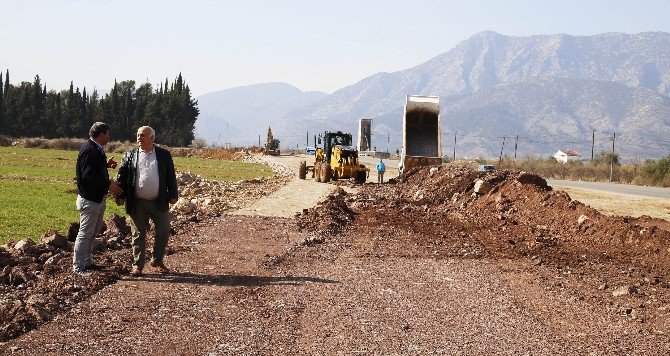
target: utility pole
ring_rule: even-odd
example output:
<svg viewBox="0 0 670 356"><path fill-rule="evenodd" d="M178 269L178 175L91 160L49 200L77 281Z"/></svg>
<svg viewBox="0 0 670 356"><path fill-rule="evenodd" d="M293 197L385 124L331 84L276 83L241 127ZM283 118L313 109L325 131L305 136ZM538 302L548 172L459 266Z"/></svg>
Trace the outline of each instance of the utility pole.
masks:
<svg viewBox="0 0 670 356"><path fill-rule="evenodd" d="M597 130L593 130L592 137L592 146L591 163L592 163L594 159L594 151L595 135L595 131Z"/></svg>
<svg viewBox="0 0 670 356"><path fill-rule="evenodd" d="M500 165L502 161L502 158L504 147L505 142L506 138L506 134L503 139L501 150L500 154L499 161L498 165Z"/></svg>
<svg viewBox="0 0 670 356"><path fill-rule="evenodd" d="M516 135L514 151L514 156L513 167L515 167L516 160L517 158L517 154L518 138L519 138L518 134Z"/></svg>
<svg viewBox="0 0 670 356"><path fill-rule="evenodd" d="M387 136L387 153L389 153L389 149L390 137L390 133L388 133Z"/></svg>
<svg viewBox="0 0 670 356"><path fill-rule="evenodd" d="M453 161L457 160L456 159L456 148L457 136L457 132L454 132L454 140L453 157Z"/></svg>
<svg viewBox="0 0 670 356"><path fill-rule="evenodd" d="M258 146L260 149L261 145L261 135L259 135L258 138Z"/></svg>
<svg viewBox="0 0 670 356"><path fill-rule="evenodd" d="M613 165L615 149L614 147L616 135L614 131L612 138L612 150L610 162L610 177L609 181L612 182L613 176Z"/></svg>
<svg viewBox="0 0 670 356"><path fill-rule="evenodd" d="M307 130L306 142L306 146L309 146L309 133Z"/></svg>

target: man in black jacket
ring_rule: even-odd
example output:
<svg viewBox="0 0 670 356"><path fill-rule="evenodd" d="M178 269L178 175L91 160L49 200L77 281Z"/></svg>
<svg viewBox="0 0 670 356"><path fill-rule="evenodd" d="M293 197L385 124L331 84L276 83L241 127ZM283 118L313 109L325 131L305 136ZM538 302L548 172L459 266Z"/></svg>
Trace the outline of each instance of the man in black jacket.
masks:
<svg viewBox="0 0 670 356"><path fill-rule="evenodd" d="M131 217L133 225L133 238L132 242L134 262L131 274L135 276L141 275L145 263L146 233L150 218L155 224L154 238L154 245L150 265L155 268L161 273L169 273L169 269L165 266L163 259L170 231L169 204L176 204L178 195L176 177L172 156L168 151L154 145L155 132L150 126L142 126L137 133L137 142L139 147L131 150L124 155L117 179L124 193L117 197L117 204L122 205L125 201L126 211Z"/></svg>
<svg viewBox="0 0 670 356"><path fill-rule="evenodd" d="M90 270L101 268L92 262L92 255L95 238L101 227L106 206L106 199L108 192L117 195L122 193L121 188L114 182L109 179L108 169L117 167L113 157L107 160L103 147L109 142L110 130L108 124L97 122L90 128L89 139L82 146L78 155L76 165L76 173L78 193L76 206L80 213L80 225L74 248L73 259L73 270L74 274L85 277L91 274Z"/></svg>

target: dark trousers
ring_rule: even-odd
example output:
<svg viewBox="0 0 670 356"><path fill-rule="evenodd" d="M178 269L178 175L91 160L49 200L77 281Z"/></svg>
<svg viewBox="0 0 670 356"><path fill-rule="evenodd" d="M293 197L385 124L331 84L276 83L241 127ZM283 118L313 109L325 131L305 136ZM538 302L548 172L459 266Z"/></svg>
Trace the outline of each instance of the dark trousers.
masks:
<svg viewBox="0 0 670 356"><path fill-rule="evenodd" d="M133 235L132 242L133 255L134 259L133 265L142 269L146 261L146 233L149 226L149 218L153 221L155 227L154 234L154 245L152 253L152 261L159 263L163 263L163 259L168 241L170 232L170 226L169 211L160 209L157 200L147 200L136 198L134 210L131 216L132 222L131 226Z"/></svg>

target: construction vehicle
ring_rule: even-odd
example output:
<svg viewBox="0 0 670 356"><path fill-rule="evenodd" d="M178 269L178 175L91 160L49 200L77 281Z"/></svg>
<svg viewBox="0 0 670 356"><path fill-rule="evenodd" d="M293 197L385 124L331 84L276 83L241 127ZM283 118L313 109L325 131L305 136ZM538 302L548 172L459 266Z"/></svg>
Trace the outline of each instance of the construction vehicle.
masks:
<svg viewBox="0 0 670 356"><path fill-rule="evenodd" d="M358 154L358 150L352 146L352 134L337 132L326 132L319 139L319 145L323 140L323 147L317 148L315 156L315 164L308 166L306 161L301 161L299 169L299 178L304 180L310 171L317 182L328 182L332 180L353 178L359 183L364 183L368 177L370 169L359 163Z"/></svg>
<svg viewBox="0 0 670 356"><path fill-rule="evenodd" d="M439 97L435 96L429 96L407 95L404 115L403 120L403 147L401 155L401 162L402 172L418 166L423 166L438 165L442 164L441 144L440 121Z"/></svg>
<svg viewBox="0 0 670 356"><path fill-rule="evenodd" d="M280 140L274 138L270 127L268 127L268 131L266 144L263 152L267 155L279 156L280 152L279 148Z"/></svg>

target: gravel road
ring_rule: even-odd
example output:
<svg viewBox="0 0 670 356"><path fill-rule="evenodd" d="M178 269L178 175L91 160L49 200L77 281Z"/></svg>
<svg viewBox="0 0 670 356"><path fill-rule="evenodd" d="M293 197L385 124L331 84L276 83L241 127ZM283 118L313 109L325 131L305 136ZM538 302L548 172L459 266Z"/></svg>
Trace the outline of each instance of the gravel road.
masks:
<svg viewBox="0 0 670 356"><path fill-rule="evenodd" d="M636 197L650 198L670 200L670 188L652 187L621 184L612 183L596 182L557 180L547 180L547 181L549 185L559 187L565 187L582 189L626 195Z"/></svg>
<svg viewBox="0 0 670 356"><path fill-rule="evenodd" d="M125 355L148 354L228 355L249 354L447 354L451 355L530 354L658 355L670 353L670 307L668 275L630 260L606 258L600 253L566 249L541 232L554 229L550 218L529 209L522 218L498 219L497 215L486 213L486 224L473 212L509 202L494 199L457 210L449 194L444 206L429 205L422 183L409 192L397 194L396 185L369 184L347 194L336 188L335 194L296 219L277 217L280 213L289 216L317 202L306 194L323 194L337 186L308 180L275 192L286 199L269 198L252 209L195 223L194 228L173 237L170 244L175 250L165 261L175 272L169 275L149 274L140 278L124 277L46 324L0 346L0 354L110 354ZM638 286L631 294L613 298L611 289L623 283ZM447 174L430 178L425 171L416 181L438 185ZM528 252L517 252L524 240L534 248ZM513 185L520 202L528 193ZM293 161L280 157L273 161L295 166ZM598 231L598 222L591 222L588 232ZM525 219L546 218L528 226ZM562 201L558 193L545 202ZM463 195L461 199L476 199L476 195ZM603 231L606 238L615 232Z"/></svg>

